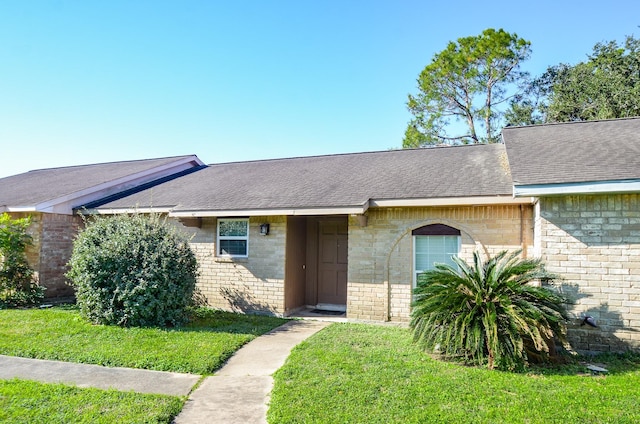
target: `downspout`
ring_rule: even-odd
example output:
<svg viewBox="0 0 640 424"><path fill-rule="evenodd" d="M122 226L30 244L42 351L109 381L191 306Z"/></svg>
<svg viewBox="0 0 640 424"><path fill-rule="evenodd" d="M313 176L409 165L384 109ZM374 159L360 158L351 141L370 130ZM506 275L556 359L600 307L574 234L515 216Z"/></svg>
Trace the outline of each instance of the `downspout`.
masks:
<svg viewBox="0 0 640 424"><path fill-rule="evenodd" d="M524 231L525 233L524 220L524 205L520 204L519 206L520 220L520 243L522 252L522 256L523 258L527 258L527 247L525 241L525 236Z"/></svg>
<svg viewBox="0 0 640 424"><path fill-rule="evenodd" d="M390 282L390 264L392 253L399 243L407 233L405 232L401 237L397 238L395 242L392 246L387 255L385 266L385 280L384 282L386 290L386 295L385 302L386 300L385 311L385 321L390 322L391 320L391 300L392 292ZM413 291L413 286L411 289L411 294Z"/></svg>
<svg viewBox="0 0 640 424"><path fill-rule="evenodd" d="M391 300L390 274L389 268L390 260L390 254L387 258L386 269L385 282L387 294L386 299L386 309L385 307L386 314L385 321L390 323L391 319L391 308L390 304Z"/></svg>

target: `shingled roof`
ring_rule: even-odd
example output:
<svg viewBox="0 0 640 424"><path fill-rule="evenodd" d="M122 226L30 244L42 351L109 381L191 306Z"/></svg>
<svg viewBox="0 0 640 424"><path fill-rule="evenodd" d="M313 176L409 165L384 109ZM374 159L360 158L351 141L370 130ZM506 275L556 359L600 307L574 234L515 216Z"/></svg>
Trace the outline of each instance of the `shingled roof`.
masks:
<svg viewBox="0 0 640 424"><path fill-rule="evenodd" d="M564 123L522 127L506 127L502 132L510 165L514 185L517 191L519 186L564 185L591 183L618 182L640 180L640 118Z"/></svg>
<svg viewBox="0 0 640 424"><path fill-rule="evenodd" d="M218 216L234 214L297 214L332 209L340 209L334 213L356 213L378 203L399 200L417 205L429 199L438 199L439 204L447 204L447 199L490 197L495 198L504 196L505 201L512 200L511 179L503 145L473 145L463 146L361 153L242 162L214 164L194 173L118 200L101 205L98 209L104 212L133 208L171 209L173 215Z"/></svg>
<svg viewBox="0 0 640 424"><path fill-rule="evenodd" d="M72 213L72 208L97 198L101 198L190 168L203 164L195 155L186 155L173 157L105 163L35 170L0 179L0 211L37 211L67 213Z"/></svg>

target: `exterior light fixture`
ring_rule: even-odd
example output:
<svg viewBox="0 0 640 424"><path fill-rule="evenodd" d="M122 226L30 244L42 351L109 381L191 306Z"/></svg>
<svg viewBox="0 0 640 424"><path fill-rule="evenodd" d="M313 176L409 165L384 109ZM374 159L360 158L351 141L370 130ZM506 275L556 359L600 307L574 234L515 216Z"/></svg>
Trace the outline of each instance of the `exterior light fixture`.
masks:
<svg viewBox="0 0 640 424"><path fill-rule="evenodd" d="M591 316L585 316L585 317L580 325L583 326L586 324L587 325L593 327L597 327L596 320Z"/></svg>
<svg viewBox="0 0 640 424"><path fill-rule="evenodd" d="M265 236L269 234L270 223L264 223L260 225L260 235Z"/></svg>

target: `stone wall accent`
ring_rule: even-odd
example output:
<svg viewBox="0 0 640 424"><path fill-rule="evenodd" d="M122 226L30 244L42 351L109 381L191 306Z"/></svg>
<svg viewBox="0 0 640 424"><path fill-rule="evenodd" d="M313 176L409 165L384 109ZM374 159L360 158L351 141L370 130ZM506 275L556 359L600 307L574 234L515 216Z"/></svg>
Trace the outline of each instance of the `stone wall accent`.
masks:
<svg viewBox="0 0 640 424"><path fill-rule="evenodd" d="M475 250L492 255L500 251L522 249L525 256L533 247L533 233L532 206L500 205L494 206L400 208L369 209L367 226L359 226L357 217L350 217L349 228L349 265L347 307L347 316L352 319L382 321L409 321L411 296L413 286L413 244L411 230L425 225L442 223L461 230L461 257L469 262Z"/></svg>
<svg viewBox="0 0 640 424"><path fill-rule="evenodd" d="M573 319L570 329L570 340L574 349L585 351L621 351L640 348L640 194L588 195L541 198L537 220L539 229L539 251L549 270L564 276L564 281L557 283L565 293L576 302L571 309ZM586 314L596 318L598 327L580 326L579 323Z"/></svg>
<svg viewBox="0 0 640 424"><path fill-rule="evenodd" d="M225 258L216 256L216 218L203 218L200 222L200 227L186 226L173 221L192 237L191 245L198 259L200 275L198 282L198 289L211 307L232 311L284 315L284 283L285 261L286 217L250 217L249 258ZM270 223L270 235L260 236L260 227L261 223Z"/></svg>

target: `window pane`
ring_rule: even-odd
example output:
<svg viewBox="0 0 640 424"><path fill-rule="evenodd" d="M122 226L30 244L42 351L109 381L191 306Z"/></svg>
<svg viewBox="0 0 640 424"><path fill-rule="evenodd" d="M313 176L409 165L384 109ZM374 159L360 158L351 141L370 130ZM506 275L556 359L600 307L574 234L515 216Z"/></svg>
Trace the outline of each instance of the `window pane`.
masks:
<svg viewBox="0 0 640 424"><path fill-rule="evenodd" d="M220 240L220 254L227 255L232 255L247 256L247 240Z"/></svg>
<svg viewBox="0 0 640 424"><path fill-rule="evenodd" d="M444 264L448 263L448 258L450 258L450 255L447 255L443 253L436 253L438 254L434 254L430 257L433 263L433 268L435 268L435 264Z"/></svg>
<svg viewBox="0 0 640 424"><path fill-rule="evenodd" d="M416 254L416 259L415 264L416 270L422 271L428 269L429 269L430 265L429 260L429 255L423 254Z"/></svg>
<svg viewBox="0 0 640 424"><path fill-rule="evenodd" d="M446 246L445 248L447 253L452 254L457 254L458 252L458 237L447 237L446 240Z"/></svg>
<svg viewBox="0 0 640 424"><path fill-rule="evenodd" d="M219 223L219 236L224 237L234 236L245 237L247 236L247 221L237 221L221 220Z"/></svg>
<svg viewBox="0 0 640 424"><path fill-rule="evenodd" d="M445 247L445 237L447 236L424 236L429 238L429 251L432 252L440 252L444 251Z"/></svg>
<svg viewBox="0 0 640 424"><path fill-rule="evenodd" d="M436 268L434 264L447 264L455 267L456 265L451 256L458 256L459 236L415 236L415 272L420 272Z"/></svg>

